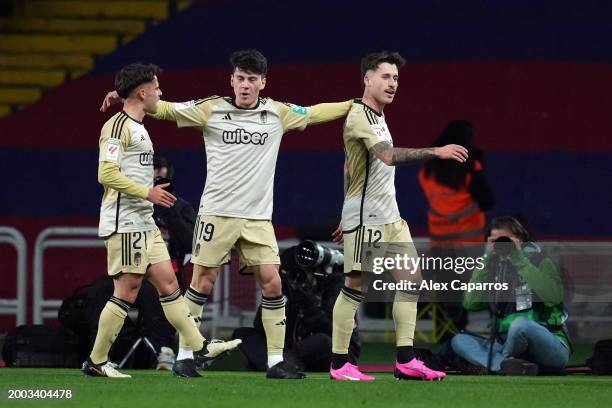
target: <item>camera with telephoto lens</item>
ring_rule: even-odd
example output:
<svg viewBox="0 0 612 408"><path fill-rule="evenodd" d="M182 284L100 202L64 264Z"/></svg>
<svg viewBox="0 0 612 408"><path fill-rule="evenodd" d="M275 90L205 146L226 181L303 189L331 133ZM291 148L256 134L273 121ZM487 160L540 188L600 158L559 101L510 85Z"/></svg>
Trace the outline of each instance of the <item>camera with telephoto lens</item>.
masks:
<svg viewBox="0 0 612 408"><path fill-rule="evenodd" d="M493 252L502 258L507 258L514 251L515 247L514 243L511 238L506 236L502 236L494 240L493 247Z"/></svg>
<svg viewBox="0 0 612 408"><path fill-rule="evenodd" d="M329 248L312 241L307 240L300 243L297 247L295 253L295 259L298 265L303 268L317 268L317 270L322 270L329 275L334 267L342 266L344 262L344 256L342 252L336 249Z"/></svg>

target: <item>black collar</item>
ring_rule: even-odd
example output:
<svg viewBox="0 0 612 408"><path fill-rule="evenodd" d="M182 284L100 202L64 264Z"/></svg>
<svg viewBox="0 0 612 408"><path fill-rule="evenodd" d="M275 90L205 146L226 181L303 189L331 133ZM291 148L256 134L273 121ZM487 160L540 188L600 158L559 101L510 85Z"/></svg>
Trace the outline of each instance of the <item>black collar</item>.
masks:
<svg viewBox="0 0 612 408"><path fill-rule="evenodd" d="M120 112L135 122L139 124L143 125L143 122L137 120L132 117L123 110Z"/></svg>
<svg viewBox="0 0 612 408"><path fill-rule="evenodd" d="M235 101L234 97L229 97L227 100L228 102L236 108L242 110L256 110L260 105L261 99L259 96L255 106L250 108L243 108L238 106L235 102Z"/></svg>
<svg viewBox="0 0 612 408"><path fill-rule="evenodd" d="M361 98L357 98L353 100L353 103L361 104L362 105L369 110L378 116L381 117L384 115L373 109L369 106L363 102Z"/></svg>

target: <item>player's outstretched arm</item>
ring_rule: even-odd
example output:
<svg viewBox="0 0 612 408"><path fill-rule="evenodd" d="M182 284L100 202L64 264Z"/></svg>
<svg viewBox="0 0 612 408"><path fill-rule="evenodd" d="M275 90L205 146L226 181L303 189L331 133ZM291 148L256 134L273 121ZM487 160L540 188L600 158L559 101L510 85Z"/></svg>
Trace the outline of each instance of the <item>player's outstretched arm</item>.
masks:
<svg viewBox="0 0 612 408"><path fill-rule="evenodd" d="M350 100L345 102L333 103L323 103L311 106L307 108L308 112L308 123L309 125L322 123L338 119L346 116L351 108L353 102Z"/></svg>
<svg viewBox="0 0 612 408"><path fill-rule="evenodd" d="M175 113L172 104L164 101L159 101L157 105L157 112L154 114L148 114L158 119L171 120L176 120L174 113ZM112 106L123 101L115 90L107 93L100 108L100 112L105 112Z"/></svg>
<svg viewBox="0 0 612 408"><path fill-rule="evenodd" d="M137 183L130 179L121 172L119 164L101 161L98 170L98 182L104 186L111 188L123 194L145 199L155 204L161 205L165 207L172 207L177 198L162 189L170 184L163 184L150 188L144 185Z"/></svg>
<svg viewBox="0 0 612 408"><path fill-rule="evenodd" d="M419 163L435 158L442 159L451 159L460 162L465 162L468 156L468 151L462 146L454 144L450 144L442 147L418 148L399 148L393 147L389 142L380 142L371 147L372 154L389 166L394 166Z"/></svg>
<svg viewBox="0 0 612 408"><path fill-rule="evenodd" d="M177 103L160 100L157 104L157 109L155 113L147 112L147 116L162 120L175 121L179 127L196 127L200 128L204 126L209 115L210 116L209 107L204 100L197 100L181 103ZM123 101L115 90L106 94L99 111L105 112L110 107Z"/></svg>

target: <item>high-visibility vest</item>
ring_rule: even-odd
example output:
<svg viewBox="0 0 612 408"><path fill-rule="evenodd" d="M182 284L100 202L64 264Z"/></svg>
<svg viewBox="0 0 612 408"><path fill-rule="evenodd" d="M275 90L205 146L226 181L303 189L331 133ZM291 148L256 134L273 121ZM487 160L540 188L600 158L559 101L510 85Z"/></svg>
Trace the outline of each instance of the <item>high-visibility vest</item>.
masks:
<svg viewBox="0 0 612 408"><path fill-rule="evenodd" d="M434 247L465 242L474 242L479 243L484 241L485 215L467 189L471 180L469 173L465 184L460 190L455 190L447 186L439 184L432 173L428 178L422 168L418 176L420 184L429 203L428 224L431 243ZM478 160L475 164L475 170L481 170L482 166Z"/></svg>

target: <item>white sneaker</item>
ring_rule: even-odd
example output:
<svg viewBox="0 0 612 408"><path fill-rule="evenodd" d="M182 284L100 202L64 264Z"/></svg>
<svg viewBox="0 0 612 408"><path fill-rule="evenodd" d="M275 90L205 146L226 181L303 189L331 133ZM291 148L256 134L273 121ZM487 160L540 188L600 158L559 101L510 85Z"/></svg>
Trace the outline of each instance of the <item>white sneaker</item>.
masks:
<svg viewBox="0 0 612 408"><path fill-rule="evenodd" d="M117 364L112 363L108 362L102 365L91 362L90 358L87 358L83 364L81 370L85 375L92 376L100 377L119 378L131 378L131 375L123 374L116 370Z"/></svg>
<svg viewBox="0 0 612 408"><path fill-rule="evenodd" d="M112 378L131 378L131 375L126 374L119 372L116 368L119 366L116 364L111 362L107 362L107 363L102 366L101 365L101 370L107 377Z"/></svg>
<svg viewBox="0 0 612 408"><path fill-rule="evenodd" d="M219 339L211 339L210 341L205 343L205 347L197 353L194 353L197 365L200 367L205 368L211 364L215 360L228 353L242 343L242 339L236 339L228 341L224 341Z"/></svg>
<svg viewBox="0 0 612 408"><path fill-rule="evenodd" d="M156 368L158 370L171 371L175 362L176 358L174 351L168 347L161 347L161 351L157 357L158 362Z"/></svg>

